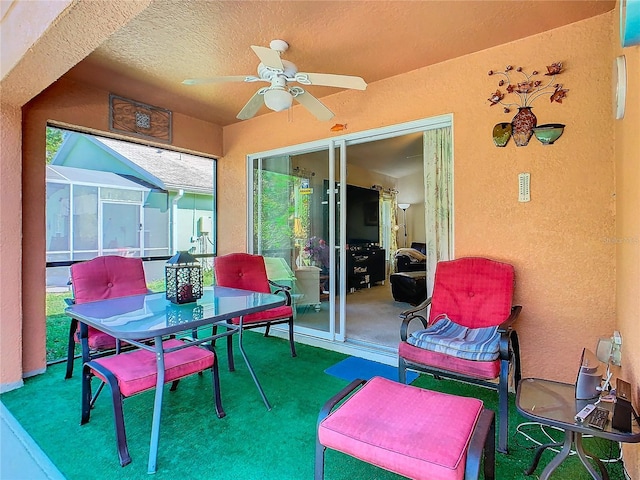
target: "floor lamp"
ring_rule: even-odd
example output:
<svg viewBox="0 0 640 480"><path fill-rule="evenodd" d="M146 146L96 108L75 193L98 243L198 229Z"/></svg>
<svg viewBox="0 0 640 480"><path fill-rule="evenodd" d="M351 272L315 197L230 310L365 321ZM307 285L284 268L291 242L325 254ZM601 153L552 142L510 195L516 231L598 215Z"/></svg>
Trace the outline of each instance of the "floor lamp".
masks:
<svg viewBox="0 0 640 480"><path fill-rule="evenodd" d="M398 207L403 210L403 217L404 237L404 243L403 247L407 247L407 234L406 215L406 211L410 206L410 204L406 203L400 203L399 202Z"/></svg>

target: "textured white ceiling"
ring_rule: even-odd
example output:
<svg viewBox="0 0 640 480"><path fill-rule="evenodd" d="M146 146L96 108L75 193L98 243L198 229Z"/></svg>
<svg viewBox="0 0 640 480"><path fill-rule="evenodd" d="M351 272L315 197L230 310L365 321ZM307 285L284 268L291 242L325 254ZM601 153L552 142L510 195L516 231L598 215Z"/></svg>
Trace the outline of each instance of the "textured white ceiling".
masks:
<svg viewBox="0 0 640 480"><path fill-rule="evenodd" d="M230 83L195 86L181 85L182 79L228 75L255 75L258 60L250 45L268 46L271 39L282 38L291 45L283 57L295 63L300 71L343 74L361 76L369 83L511 41L607 12L615 7L615 0L509 0L335 1L194 1L157 0L110 38L68 73L69 77L127 96L129 79L144 83L163 96L162 107L177 111L224 126L239 121L234 117L262 83ZM330 87L308 87L310 92L319 98L341 91ZM269 113L265 106L257 114Z"/></svg>

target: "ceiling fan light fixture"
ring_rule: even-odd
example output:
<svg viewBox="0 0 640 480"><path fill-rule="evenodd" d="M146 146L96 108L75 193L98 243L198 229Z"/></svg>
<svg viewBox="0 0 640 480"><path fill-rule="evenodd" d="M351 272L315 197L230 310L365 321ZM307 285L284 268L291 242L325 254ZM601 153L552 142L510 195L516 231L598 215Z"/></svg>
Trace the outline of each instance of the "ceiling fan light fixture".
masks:
<svg viewBox="0 0 640 480"><path fill-rule="evenodd" d="M274 111L279 112L287 109L291 107L293 101L293 97L288 91L283 89L278 88L276 89L271 89L267 90L264 94L264 101L266 106L270 109Z"/></svg>

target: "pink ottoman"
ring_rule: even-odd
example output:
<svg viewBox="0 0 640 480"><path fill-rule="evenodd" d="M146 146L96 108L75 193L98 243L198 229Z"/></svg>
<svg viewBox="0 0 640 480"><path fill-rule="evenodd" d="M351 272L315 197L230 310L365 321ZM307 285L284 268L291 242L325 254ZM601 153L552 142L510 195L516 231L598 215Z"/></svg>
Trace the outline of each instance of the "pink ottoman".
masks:
<svg viewBox="0 0 640 480"><path fill-rule="evenodd" d="M326 448L336 450L395 473L414 479L447 480L477 479L484 457L484 479L493 479L495 467L495 425L493 411L484 409L481 400L441 393L406 385L379 377L375 377L366 383L362 380L354 381L325 404L319 415L316 450L315 480L324 479L324 453ZM334 410L335 406L354 391L350 397Z"/></svg>

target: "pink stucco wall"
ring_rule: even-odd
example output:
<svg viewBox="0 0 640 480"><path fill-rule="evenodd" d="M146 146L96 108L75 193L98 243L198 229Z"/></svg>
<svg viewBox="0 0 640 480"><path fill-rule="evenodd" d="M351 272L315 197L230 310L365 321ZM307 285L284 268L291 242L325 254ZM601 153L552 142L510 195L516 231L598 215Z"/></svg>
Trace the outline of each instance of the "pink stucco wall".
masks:
<svg viewBox="0 0 640 480"><path fill-rule="evenodd" d="M624 119L615 123L616 196L616 303L617 326L623 337L622 376L634 386L634 404L637 408L640 403L640 216L638 209L640 202L640 137L639 133L640 119L640 46L622 49L617 47L616 54L624 54L626 58L628 75L626 110ZM625 464L632 478L640 478L640 448L636 445L624 445Z"/></svg>
<svg viewBox="0 0 640 480"><path fill-rule="evenodd" d="M0 185L1 189L0 216L0 386L8 390L22 385L22 325L20 321L21 315L21 297L17 291L21 283L22 270L21 266L22 254L17 234L21 229L21 168L21 112L19 107L0 103L0 111L2 122L0 130L0 144L2 148L2 155L0 159Z"/></svg>

